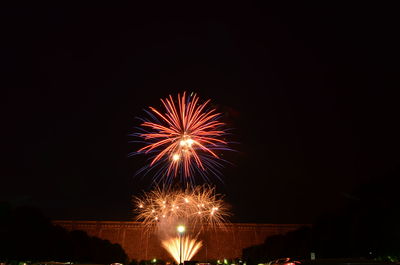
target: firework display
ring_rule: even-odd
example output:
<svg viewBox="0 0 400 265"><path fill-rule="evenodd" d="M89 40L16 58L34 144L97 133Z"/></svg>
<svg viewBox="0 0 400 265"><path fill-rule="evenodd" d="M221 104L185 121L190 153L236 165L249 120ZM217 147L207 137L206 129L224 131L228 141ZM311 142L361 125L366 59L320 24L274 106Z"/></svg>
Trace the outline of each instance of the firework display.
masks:
<svg viewBox="0 0 400 265"><path fill-rule="evenodd" d="M196 173L209 183L208 175L213 175L219 177L222 160L218 153L220 150L231 150L227 147L227 143L223 138L225 132L223 128L224 124L219 119L221 115L213 108L208 107L210 99L203 103L199 103L199 97L193 93L187 96L185 91L182 95L178 94L176 101L171 95L165 99L161 99L163 110L158 110L150 106L148 113L149 119L142 119L142 123L138 133L132 135L141 138L145 146L138 150L135 154L145 154L149 156L149 164L140 171L149 171L153 170L154 175L153 178L157 182L171 183L175 177L180 177L182 181L193 184Z"/></svg>
<svg viewBox="0 0 400 265"><path fill-rule="evenodd" d="M174 223L189 223L193 231L200 230L205 226L212 227L221 226L229 215L226 204L222 200L220 195L215 195L215 188L206 185L202 186L197 186L193 188L187 188L184 190L157 189L145 194L143 198L135 198L137 216L137 220L141 221L150 228L161 222L173 224Z"/></svg>
<svg viewBox="0 0 400 265"><path fill-rule="evenodd" d="M175 99L170 95L167 99L161 99L163 110L158 110L152 107L147 112L149 119L143 119L139 132L132 134L141 139L144 146L135 153L148 155L149 163L137 173L151 174L156 188L140 197L134 197L136 218L147 227L149 232L155 232L159 235L163 248L167 250L177 263L192 259L202 246L202 241L197 239L204 228L223 228L229 214L228 208L222 199L221 195L216 194L215 188L210 185L210 174L220 178L221 162L226 160L221 159L219 152L226 150L230 150L224 137L226 133L223 128L225 124L219 120L221 114L214 109L209 107L209 100L201 104L196 94L187 95L185 91ZM196 176L200 176L202 181L209 184L196 187ZM182 185L187 188L181 189Z"/></svg>

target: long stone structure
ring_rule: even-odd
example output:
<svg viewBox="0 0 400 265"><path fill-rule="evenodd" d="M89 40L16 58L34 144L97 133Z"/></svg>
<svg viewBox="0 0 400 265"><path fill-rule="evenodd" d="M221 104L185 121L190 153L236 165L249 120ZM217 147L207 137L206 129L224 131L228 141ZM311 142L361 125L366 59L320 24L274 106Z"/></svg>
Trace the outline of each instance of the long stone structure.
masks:
<svg viewBox="0 0 400 265"><path fill-rule="evenodd" d="M230 223L225 225L225 229L206 229L198 235L198 239L203 241L203 246L193 259L201 261L214 260L227 258L228 259L238 258L242 256L242 250L247 247L263 243L268 236L283 234L297 229L305 225L299 224L263 224L241 223ZM88 235L108 240L113 243L120 244L128 255L130 259L143 260L153 259L172 260L167 251L162 248L160 238L154 233L149 231L139 222L99 221L54 221L54 224L58 225L70 231L75 230L80 230L85 231Z"/></svg>

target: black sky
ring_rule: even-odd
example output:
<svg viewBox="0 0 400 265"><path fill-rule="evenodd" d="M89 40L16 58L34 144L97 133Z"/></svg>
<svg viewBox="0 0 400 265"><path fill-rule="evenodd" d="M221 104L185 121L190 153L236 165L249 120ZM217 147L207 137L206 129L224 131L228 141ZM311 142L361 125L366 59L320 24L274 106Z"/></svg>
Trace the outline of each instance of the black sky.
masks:
<svg viewBox="0 0 400 265"><path fill-rule="evenodd" d="M56 219L130 220L131 196L143 189L149 189L149 182L132 178L143 162L127 156L136 148L128 135L138 123L134 118L143 114L143 109L150 105L157 106L160 98L183 91L195 91L204 99L211 98L233 128L238 152L228 155L235 165L224 170L226 184L217 186L233 207L234 221L303 223L310 222L323 213L337 210L356 189L375 179L384 177L399 168L398 98L395 93L398 88L399 65L398 16L391 6L300 6L281 7L249 6L200 8L177 9L160 7L156 10L129 6L118 9L1 9L1 69L3 74L1 104L2 162L0 199L17 204L32 204L38 206L50 217Z"/></svg>

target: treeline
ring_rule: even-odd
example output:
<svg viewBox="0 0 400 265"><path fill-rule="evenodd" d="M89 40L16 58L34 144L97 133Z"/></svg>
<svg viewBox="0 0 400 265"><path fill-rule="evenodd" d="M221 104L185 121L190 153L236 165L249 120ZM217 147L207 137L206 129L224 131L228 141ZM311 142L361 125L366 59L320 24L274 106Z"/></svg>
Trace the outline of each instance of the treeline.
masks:
<svg viewBox="0 0 400 265"><path fill-rule="evenodd" d="M279 235L266 238L263 244L251 247L243 250L244 258L255 264L284 257L292 257L298 259L310 259L310 253L314 252L317 258L362 258L389 261L398 261L400 257L400 204L399 187L396 183L397 175L391 177L372 182L363 186L352 194L344 194L347 201L346 206L336 214L325 214L310 227L304 227L296 231L290 232L285 235Z"/></svg>
<svg viewBox="0 0 400 265"><path fill-rule="evenodd" d="M88 236L84 231L74 231L70 232L58 226L53 225L38 209L31 207L12 207L7 203L0 202L0 261L18 260L23 261L67 261L87 263L114 263L112 262L126 263L128 257L119 244L113 244L106 240Z"/></svg>

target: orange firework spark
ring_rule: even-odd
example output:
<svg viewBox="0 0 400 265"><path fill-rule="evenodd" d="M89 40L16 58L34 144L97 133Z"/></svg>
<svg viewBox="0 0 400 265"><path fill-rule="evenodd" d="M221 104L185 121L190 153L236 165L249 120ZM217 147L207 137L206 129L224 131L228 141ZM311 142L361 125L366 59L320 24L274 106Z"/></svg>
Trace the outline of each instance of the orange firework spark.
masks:
<svg viewBox="0 0 400 265"><path fill-rule="evenodd" d="M221 128L225 125L218 120L221 114L217 113L215 109L207 107L210 101L209 99L204 103L199 103L199 98L195 93L187 96L185 91L182 95L178 94L176 101L171 95L165 99L160 99L165 111L160 111L152 107L148 113L151 118L150 120L143 120L141 132L132 134L143 139L145 146L137 151L137 153L151 154L150 164L142 170L149 170L153 168L157 165L161 165L154 177L155 181L162 178L167 182L171 182L173 177L180 175L184 181L194 182L194 178L195 172L199 172L204 179L208 180L206 172L210 172L218 177L221 164L216 160L221 160L217 152L221 150L230 150L227 146L227 142L221 138L226 132Z"/></svg>

